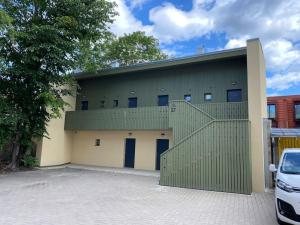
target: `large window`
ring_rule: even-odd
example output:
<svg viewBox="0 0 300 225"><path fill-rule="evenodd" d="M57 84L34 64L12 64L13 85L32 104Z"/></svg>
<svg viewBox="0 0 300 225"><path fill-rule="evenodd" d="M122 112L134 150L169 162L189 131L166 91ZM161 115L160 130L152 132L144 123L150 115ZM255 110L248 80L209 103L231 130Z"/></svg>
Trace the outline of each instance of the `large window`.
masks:
<svg viewBox="0 0 300 225"><path fill-rule="evenodd" d="M231 90L227 90L227 102L241 102L242 100L242 90L240 89L233 89Z"/></svg>
<svg viewBox="0 0 300 225"><path fill-rule="evenodd" d="M300 102L297 102L297 104L296 102L294 106L295 110L295 118L296 120L300 120Z"/></svg>
<svg viewBox="0 0 300 225"><path fill-rule="evenodd" d="M133 98L128 98L128 107L131 108L136 108L137 106L137 97L131 97Z"/></svg>
<svg viewBox="0 0 300 225"><path fill-rule="evenodd" d="M276 105L274 104L269 104L267 105L268 117L270 119L276 119Z"/></svg>
<svg viewBox="0 0 300 225"><path fill-rule="evenodd" d="M84 110L88 110L88 101L81 101L81 109Z"/></svg>
<svg viewBox="0 0 300 225"><path fill-rule="evenodd" d="M159 96L158 97L158 106L168 106L168 103L169 99L168 95L161 95Z"/></svg>

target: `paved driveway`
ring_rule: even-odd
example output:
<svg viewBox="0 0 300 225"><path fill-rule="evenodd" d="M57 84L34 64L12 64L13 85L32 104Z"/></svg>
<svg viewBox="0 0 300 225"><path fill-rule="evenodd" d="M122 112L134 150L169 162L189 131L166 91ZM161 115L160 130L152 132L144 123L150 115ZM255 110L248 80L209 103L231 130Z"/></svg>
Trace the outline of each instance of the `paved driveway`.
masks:
<svg viewBox="0 0 300 225"><path fill-rule="evenodd" d="M162 224L175 225L211 224L234 225L246 225L250 224L265 225L272 225L277 224L274 215L274 204L272 194L254 194L250 196L244 195L211 192L196 190L158 186L158 178L150 174L138 175L105 171L94 171L66 168L60 169L13 173L6 175L0 175L0 224L7 225L104 225L144 225L158 225Z"/></svg>

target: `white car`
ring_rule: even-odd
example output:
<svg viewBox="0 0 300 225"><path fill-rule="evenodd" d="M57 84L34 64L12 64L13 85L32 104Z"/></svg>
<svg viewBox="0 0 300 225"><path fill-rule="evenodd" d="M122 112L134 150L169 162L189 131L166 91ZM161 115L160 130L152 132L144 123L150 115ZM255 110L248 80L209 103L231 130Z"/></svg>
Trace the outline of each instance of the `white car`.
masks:
<svg viewBox="0 0 300 225"><path fill-rule="evenodd" d="M277 170L274 164L270 164L270 172L277 172L276 179L275 199L276 201L276 213L279 224L283 224L287 223L296 225L300 225L300 149L285 149L282 155Z"/></svg>

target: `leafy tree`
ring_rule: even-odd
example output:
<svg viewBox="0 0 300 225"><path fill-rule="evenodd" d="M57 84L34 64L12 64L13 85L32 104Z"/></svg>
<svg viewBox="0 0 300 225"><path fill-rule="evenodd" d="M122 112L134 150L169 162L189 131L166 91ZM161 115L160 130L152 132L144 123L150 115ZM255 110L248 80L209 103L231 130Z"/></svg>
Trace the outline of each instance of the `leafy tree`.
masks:
<svg viewBox="0 0 300 225"><path fill-rule="evenodd" d="M12 145L12 160L10 166L13 170L17 165L17 161L20 152L29 146L33 138L40 138L46 135L46 124L52 118L60 116L60 111L66 105L62 96L72 94L73 79L70 75L71 71L78 67L78 64L84 55L84 51L89 52L96 43L107 35L108 25L113 22L112 18L116 15L113 3L103 0L0 0L0 95L3 102L3 106L0 111L0 128L5 130L12 129L8 134ZM5 124L8 120L13 126L9 129Z"/></svg>
<svg viewBox="0 0 300 225"><path fill-rule="evenodd" d="M107 49L105 55L105 61L109 63L116 63L121 66L124 66L132 64L141 63L152 61L159 60L167 58L167 55L162 52L159 47L159 41L152 36L147 36L144 32L138 31L131 34L126 34L123 36L112 40Z"/></svg>

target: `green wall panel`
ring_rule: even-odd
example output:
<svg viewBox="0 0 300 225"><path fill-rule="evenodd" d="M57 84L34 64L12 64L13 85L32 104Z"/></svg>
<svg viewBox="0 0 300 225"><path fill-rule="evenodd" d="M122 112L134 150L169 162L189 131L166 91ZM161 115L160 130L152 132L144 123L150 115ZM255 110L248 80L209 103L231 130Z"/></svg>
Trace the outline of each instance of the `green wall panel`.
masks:
<svg viewBox="0 0 300 225"><path fill-rule="evenodd" d="M243 101L247 101L247 80L246 57L241 57L223 60L220 60L202 63L180 66L169 68L144 71L118 75L80 80L78 82L80 89L76 104L77 109L81 109L81 100L89 100L89 109L99 109L101 106L101 101L105 100L105 108L113 108L113 100L119 100L119 107L124 108L128 106L128 97L138 97L138 107L151 106L157 106L157 95L169 95L169 100L181 100L185 94L192 94L192 99L191 103L196 104L204 103L204 93L212 93L213 97L211 102L227 102L227 89L242 89L243 97Z"/></svg>

